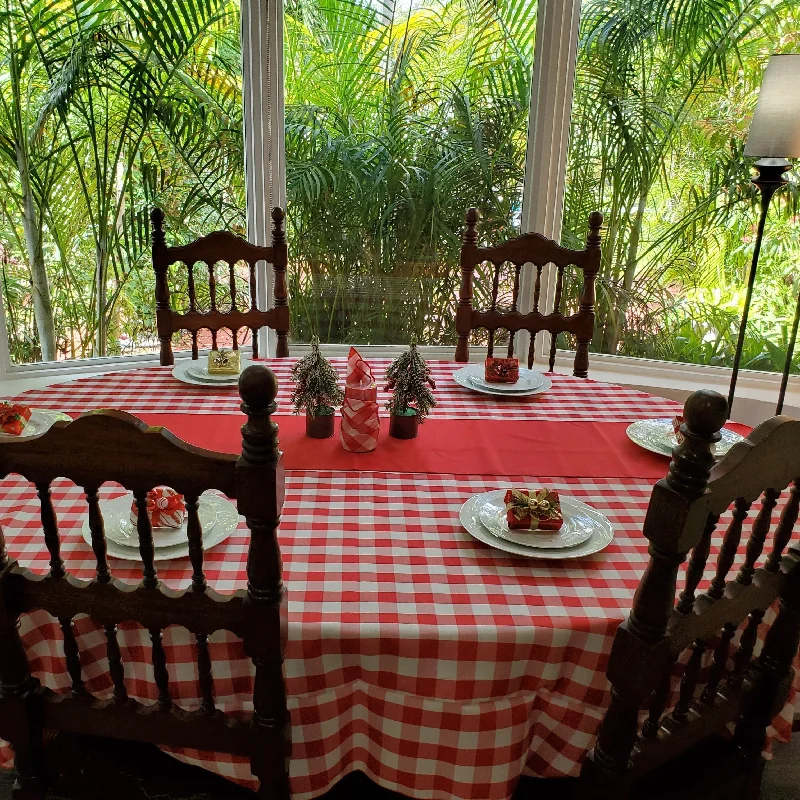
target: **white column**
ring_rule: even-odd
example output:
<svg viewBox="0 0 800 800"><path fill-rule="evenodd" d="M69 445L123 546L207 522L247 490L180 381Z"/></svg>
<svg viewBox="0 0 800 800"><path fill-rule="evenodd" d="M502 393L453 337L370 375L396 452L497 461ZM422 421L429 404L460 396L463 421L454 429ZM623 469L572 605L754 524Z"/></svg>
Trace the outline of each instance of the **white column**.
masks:
<svg viewBox="0 0 800 800"><path fill-rule="evenodd" d="M243 121L248 239L255 244L267 247L271 242L271 209L277 205L285 208L284 130L282 0L241 0L242 82L244 113ZM257 292L259 307L268 309L272 304L272 274L262 262L257 269ZM259 333L260 352L274 356L275 342L268 329L264 328Z"/></svg>
<svg viewBox="0 0 800 800"><path fill-rule="evenodd" d="M556 240L560 238L565 187L567 158L580 18L581 0L539 0L525 173L522 202L521 228L523 233L537 232ZM544 269L540 307L546 311L552 310L556 271L549 265ZM528 268L524 272L521 284L521 310L524 314L532 309L534 269ZM549 351L549 338L547 334L538 336L537 360L544 359ZM517 352L523 356L527 354L529 335L523 332L518 338Z"/></svg>
<svg viewBox="0 0 800 800"><path fill-rule="evenodd" d="M10 379L11 367L10 351L8 337L7 323L4 304L5 300L0 289L0 381ZM0 399L2 399L2 391L0 391Z"/></svg>

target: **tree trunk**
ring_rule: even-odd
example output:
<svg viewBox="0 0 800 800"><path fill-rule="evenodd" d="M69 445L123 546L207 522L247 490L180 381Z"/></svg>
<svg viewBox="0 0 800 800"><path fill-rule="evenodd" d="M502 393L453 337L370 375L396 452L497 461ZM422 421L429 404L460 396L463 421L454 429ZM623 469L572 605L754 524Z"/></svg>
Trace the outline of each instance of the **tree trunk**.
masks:
<svg viewBox="0 0 800 800"><path fill-rule="evenodd" d="M96 270L95 275L97 323L94 351L94 357L102 357L107 355L107 321L106 317L107 291L108 251L106 244L106 231L102 231L96 249Z"/></svg>
<svg viewBox="0 0 800 800"><path fill-rule="evenodd" d="M617 305L612 336L610 342L608 352L616 353L625 325L630 293L634 281L638 255L638 246L640 241L648 192L644 191L639 199L628 245L622 290Z"/></svg>
<svg viewBox="0 0 800 800"><path fill-rule="evenodd" d="M29 266L31 277L35 319L43 362L56 360L56 348L53 312L48 280L43 255L41 222L32 193L27 153L21 144L17 143L15 150L23 199L23 227L28 253Z"/></svg>

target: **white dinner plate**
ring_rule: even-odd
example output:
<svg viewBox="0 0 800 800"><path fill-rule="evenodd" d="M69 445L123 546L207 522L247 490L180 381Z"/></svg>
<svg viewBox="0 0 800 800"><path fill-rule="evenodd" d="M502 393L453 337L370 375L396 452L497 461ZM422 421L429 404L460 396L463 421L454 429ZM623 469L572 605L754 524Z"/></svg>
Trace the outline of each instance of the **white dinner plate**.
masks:
<svg viewBox="0 0 800 800"><path fill-rule="evenodd" d="M56 421L72 421L71 417L65 413L42 409L31 409L31 418L18 436L0 431L0 439L21 439L36 436L46 432Z"/></svg>
<svg viewBox="0 0 800 800"><path fill-rule="evenodd" d="M480 517L480 507L486 494L505 494L505 490L495 490L497 491L473 496L462 505L459 515L462 525L475 539L495 549L529 558L548 559L567 559L582 558L599 552L608 546L613 540L613 528L609 520L594 509L570 498L561 498L562 503L567 499L585 508L597 523L590 537L580 545L568 548L537 548L519 544L493 535L482 523Z"/></svg>
<svg viewBox="0 0 800 800"><path fill-rule="evenodd" d="M138 548L138 537L136 525L130 518L133 495L129 493L120 497L101 503L106 538L114 543L128 547ZM187 536L188 516L181 526L176 528L166 527L153 528L154 545L158 548L176 545L188 541ZM216 522L218 500L223 500L215 495L203 495L200 499L198 513L203 534L210 532Z"/></svg>
<svg viewBox="0 0 800 800"><path fill-rule="evenodd" d="M234 504L226 498L216 494L207 493L202 495L200 503L201 525L202 521L203 506L214 512L214 522L209 529L203 528L203 542L205 551L223 542L237 529L240 518ZM183 541L163 547L159 542L159 533L161 529L154 529L155 561L161 561L189 557L188 542L185 525L181 529ZM138 546L138 539L133 541L128 545L114 541L106 532L107 556L129 561L141 561ZM108 501L101 501L100 507L104 517L104 524L111 528L119 506L114 506L115 502L125 500L129 514L132 495L128 494L120 498ZM87 517L82 525L82 534L85 542L91 546L91 533Z"/></svg>
<svg viewBox="0 0 800 800"><path fill-rule="evenodd" d="M531 380L538 380L538 384L533 388L518 390L515 383L513 390L496 388L502 384L488 384L483 380L484 368L482 364L471 364L466 367L460 369L453 373L453 380L463 387L473 391L494 396L500 396L520 398L535 395L549 390L552 385L551 379L546 375L530 370L520 368L520 375L531 376ZM477 378L481 379L484 383L477 383Z"/></svg>
<svg viewBox="0 0 800 800"><path fill-rule="evenodd" d="M588 506L570 497L559 498L563 517L562 527L557 531L529 531L518 529L511 529L508 524L504 499L505 489L481 495L481 502L479 508L479 517L484 526L495 536L526 547L553 549L573 547L581 544L591 537L600 521L607 523L608 521Z"/></svg>
<svg viewBox="0 0 800 800"><path fill-rule="evenodd" d="M661 455L670 456L678 443L674 432L671 418L657 418L640 420L629 425L626 432L631 441L647 450ZM744 439L741 435L724 427L721 431L721 439L716 445L716 458L721 458L737 443Z"/></svg>
<svg viewBox="0 0 800 800"><path fill-rule="evenodd" d="M221 388L234 387L238 385L239 375L225 376L225 380L221 381L216 380L212 381L198 378L191 374L192 365L198 363L190 359L184 359L175 364L172 370L173 377L182 382L192 385L197 385L206 387Z"/></svg>

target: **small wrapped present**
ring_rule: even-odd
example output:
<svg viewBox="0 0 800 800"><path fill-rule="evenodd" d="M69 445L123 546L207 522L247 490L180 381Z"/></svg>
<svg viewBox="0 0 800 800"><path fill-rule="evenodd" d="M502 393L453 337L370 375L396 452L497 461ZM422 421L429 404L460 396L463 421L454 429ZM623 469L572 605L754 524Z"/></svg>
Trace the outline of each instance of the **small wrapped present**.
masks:
<svg viewBox="0 0 800 800"><path fill-rule="evenodd" d="M21 434L31 417L31 409L25 405L19 404L13 404L4 402L0 404L0 431L13 436L17 436Z"/></svg>
<svg viewBox="0 0 800 800"><path fill-rule="evenodd" d="M355 348L350 348L345 385L345 396L341 411L340 440L343 449L352 452L370 452L376 448L379 434L380 422L378 414L377 389L370 367L363 359Z"/></svg>
<svg viewBox="0 0 800 800"><path fill-rule="evenodd" d="M485 381L493 383L516 383L519 379L519 360L516 358L500 358L490 357L485 359Z"/></svg>
<svg viewBox="0 0 800 800"><path fill-rule="evenodd" d="M524 529L550 532L559 530L563 524L563 519L558 492L542 488L530 490L509 489L504 497L508 526L512 529Z"/></svg>
<svg viewBox="0 0 800 800"><path fill-rule="evenodd" d="M180 528L184 521L186 516L186 508L183 495L179 494L169 487L159 486L148 492L147 497L147 513L153 528ZM138 511L135 499L131 505L130 520L136 524L138 517Z"/></svg>
<svg viewBox="0 0 800 800"><path fill-rule="evenodd" d="M678 444L682 444L685 438L680 429L684 421L684 417L681 415L677 415L673 418L672 423L673 431L676 438Z"/></svg>
<svg viewBox="0 0 800 800"><path fill-rule="evenodd" d="M222 349L217 351L213 351L208 354L208 370L209 374L227 375L232 374L239 374L241 369L240 358L240 352L236 350Z"/></svg>

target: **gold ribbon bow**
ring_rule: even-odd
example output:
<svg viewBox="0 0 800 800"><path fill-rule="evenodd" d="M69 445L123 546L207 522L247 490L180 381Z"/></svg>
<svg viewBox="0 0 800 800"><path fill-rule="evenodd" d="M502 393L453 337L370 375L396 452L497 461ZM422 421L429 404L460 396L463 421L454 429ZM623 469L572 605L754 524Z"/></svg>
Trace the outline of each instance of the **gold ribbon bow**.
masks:
<svg viewBox="0 0 800 800"><path fill-rule="evenodd" d="M536 493L526 493L516 489L512 489L512 500L506 506L506 511L513 511L515 518L521 520L529 515L533 518L540 520L559 518L559 503L551 499L551 495L545 488Z"/></svg>

